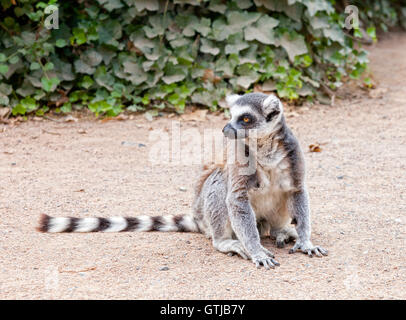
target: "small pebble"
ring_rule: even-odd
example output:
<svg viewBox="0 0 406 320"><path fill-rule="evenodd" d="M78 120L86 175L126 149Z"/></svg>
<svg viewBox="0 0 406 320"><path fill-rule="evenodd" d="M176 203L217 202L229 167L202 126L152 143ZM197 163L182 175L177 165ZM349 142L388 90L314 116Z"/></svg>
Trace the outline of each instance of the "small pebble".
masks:
<svg viewBox="0 0 406 320"><path fill-rule="evenodd" d="M169 270L169 267L165 266L166 267L162 267L158 270L162 271L166 271Z"/></svg>
<svg viewBox="0 0 406 320"><path fill-rule="evenodd" d="M139 146L139 143L127 141L123 141L122 140L121 145L126 146Z"/></svg>

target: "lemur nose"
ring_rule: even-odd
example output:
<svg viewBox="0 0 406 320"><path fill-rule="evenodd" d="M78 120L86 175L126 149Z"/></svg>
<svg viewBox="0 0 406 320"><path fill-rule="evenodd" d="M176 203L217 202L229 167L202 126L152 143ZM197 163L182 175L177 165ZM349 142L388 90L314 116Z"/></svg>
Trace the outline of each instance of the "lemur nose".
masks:
<svg viewBox="0 0 406 320"><path fill-rule="evenodd" d="M222 131L225 137L231 138L235 138L236 136L236 131L231 124L228 123L223 129Z"/></svg>
<svg viewBox="0 0 406 320"><path fill-rule="evenodd" d="M231 129L232 129L231 125L228 123L222 130L223 133L225 133Z"/></svg>

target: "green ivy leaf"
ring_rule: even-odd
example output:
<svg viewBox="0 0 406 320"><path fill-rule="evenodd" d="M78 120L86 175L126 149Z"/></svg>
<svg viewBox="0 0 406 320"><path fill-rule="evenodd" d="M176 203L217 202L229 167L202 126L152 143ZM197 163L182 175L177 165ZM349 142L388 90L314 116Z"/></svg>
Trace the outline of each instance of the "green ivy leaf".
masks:
<svg viewBox="0 0 406 320"><path fill-rule="evenodd" d="M32 62L30 65L30 70L35 71L35 70L39 70L41 68L40 64L36 62Z"/></svg>
<svg viewBox="0 0 406 320"><path fill-rule="evenodd" d="M54 64L51 62L47 62L44 67L44 71L49 71L54 69Z"/></svg>
<svg viewBox="0 0 406 320"><path fill-rule="evenodd" d="M296 35L296 36L292 38L286 33L281 37L280 42L281 46L285 49L288 55L289 59L293 62L295 57L298 55L301 55L307 53L308 51L306 44L302 35Z"/></svg>
<svg viewBox="0 0 406 320"><path fill-rule="evenodd" d="M186 74L184 68L180 66L176 66L172 64L168 64L166 68L165 69L165 76L162 77L162 79L166 84L170 84L184 80L186 78Z"/></svg>
<svg viewBox="0 0 406 320"><path fill-rule="evenodd" d="M214 12L218 12L219 13L224 14L227 8L227 5L222 2L222 0L211 0L208 9Z"/></svg>
<svg viewBox="0 0 406 320"><path fill-rule="evenodd" d="M248 27L244 30L244 34L245 40L249 41L256 40L264 44L276 44L275 37L273 29L279 24L279 21L271 17L267 16L263 16L253 25Z"/></svg>
<svg viewBox="0 0 406 320"><path fill-rule="evenodd" d="M9 60L10 64L15 64L20 60L18 56L14 55L16 56L12 56Z"/></svg>
<svg viewBox="0 0 406 320"><path fill-rule="evenodd" d="M92 78L88 76L84 76L81 82L81 86L86 89L89 89L94 83L93 79Z"/></svg>
<svg viewBox="0 0 406 320"><path fill-rule="evenodd" d="M61 48L65 47L67 44L65 40L63 39L57 39L55 43L56 47Z"/></svg>
<svg viewBox="0 0 406 320"><path fill-rule="evenodd" d="M324 11L328 13L332 13L334 10L330 2L323 0L308 0L303 2L307 7L307 9L311 17L313 17L317 12Z"/></svg>
<svg viewBox="0 0 406 320"><path fill-rule="evenodd" d="M0 94L0 105L7 106L9 103L9 98L5 95L1 93Z"/></svg>
<svg viewBox="0 0 406 320"><path fill-rule="evenodd" d="M84 60L79 59L74 62L75 71L78 73L82 73L91 75L92 74L94 73L96 69L90 66L83 61Z"/></svg>
<svg viewBox="0 0 406 320"><path fill-rule="evenodd" d="M200 51L204 53L208 53L212 55L217 55L220 53L220 49L215 45L215 43L209 40L203 38L201 41L202 44L200 48Z"/></svg>
<svg viewBox="0 0 406 320"><path fill-rule="evenodd" d="M26 97L20 101L20 104L23 106L27 113L32 111L36 110L38 106L35 99L31 97Z"/></svg>
<svg viewBox="0 0 406 320"><path fill-rule="evenodd" d="M363 38L363 35L361 31L359 30L361 29L354 29L354 36L358 38Z"/></svg>
<svg viewBox="0 0 406 320"><path fill-rule="evenodd" d="M60 80L59 79L55 77L51 78L42 77L41 79L42 87L46 92L50 92L54 91L60 82Z"/></svg>
<svg viewBox="0 0 406 320"><path fill-rule="evenodd" d="M226 15L227 17L228 24L231 25L239 26L240 30L247 26L251 25L258 20L261 16L261 14L257 12L237 11L231 11Z"/></svg>
<svg viewBox="0 0 406 320"><path fill-rule="evenodd" d="M9 69L8 65L2 64L0 64L0 72L1 74L5 74L7 73Z"/></svg>
<svg viewBox="0 0 406 320"><path fill-rule="evenodd" d="M17 104L17 105L13 107L12 112L13 115L25 115L26 111L26 108L21 104Z"/></svg>
<svg viewBox="0 0 406 320"><path fill-rule="evenodd" d="M156 11L159 9L159 5L158 0L136 0L138 1L134 1L135 6L139 12L143 11L144 9L150 11Z"/></svg>
<svg viewBox="0 0 406 320"><path fill-rule="evenodd" d="M369 36L375 41L377 40L376 31L375 27L372 26L368 28L367 29L366 31Z"/></svg>
<svg viewBox="0 0 406 320"><path fill-rule="evenodd" d="M91 49L87 50L86 50L81 57L81 59L85 64L89 66L94 67L98 65L102 62L103 58L103 56L95 50Z"/></svg>
<svg viewBox="0 0 406 320"><path fill-rule="evenodd" d="M325 37L329 38L333 41L336 41L343 45L344 45L345 41L345 36L343 30L336 26L334 27L332 27L323 29L323 34L324 32Z"/></svg>
<svg viewBox="0 0 406 320"><path fill-rule="evenodd" d="M122 8L123 6L123 5L120 0L97 0L107 11L111 11Z"/></svg>
<svg viewBox="0 0 406 320"><path fill-rule="evenodd" d="M77 43L75 44L80 45L86 43L87 39L86 35L84 31L84 30L78 28L74 28L73 31L73 37L71 37L71 42L72 44Z"/></svg>

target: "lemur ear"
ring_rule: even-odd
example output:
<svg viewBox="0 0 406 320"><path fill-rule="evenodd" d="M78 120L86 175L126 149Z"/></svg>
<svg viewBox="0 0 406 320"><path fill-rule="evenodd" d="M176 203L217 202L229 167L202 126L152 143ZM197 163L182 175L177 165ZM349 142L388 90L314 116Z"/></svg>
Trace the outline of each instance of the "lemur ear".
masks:
<svg viewBox="0 0 406 320"><path fill-rule="evenodd" d="M277 97L274 95L270 95L264 100L263 105L263 107L264 111L266 111L270 112L271 111L277 111L275 110L283 111L283 107L281 102L278 97ZM264 113L268 113L266 112Z"/></svg>
<svg viewBox="0 0 406 320"><path fill-rule="evenodd" d="M270 95L264 100L263 105L264 110L271 110L278 109L280 106L280 100L274 95Z"/></svg>
<svg viewBox="0 0 406 320"><path fill-rule="evenodd" d="M235 103L241 96L237 94L234 94L226 96L226 101L227 103L230 107L234 105Z"/></svg>
<svg viewBox="0 0 406 320"><path fill-rule="evenodd" d="M272 118L279 114L283 112L283 106L279 98L274 95L270 95L264 100L263 105L263 112L267 120L268 121L272 120Z"/></svg>

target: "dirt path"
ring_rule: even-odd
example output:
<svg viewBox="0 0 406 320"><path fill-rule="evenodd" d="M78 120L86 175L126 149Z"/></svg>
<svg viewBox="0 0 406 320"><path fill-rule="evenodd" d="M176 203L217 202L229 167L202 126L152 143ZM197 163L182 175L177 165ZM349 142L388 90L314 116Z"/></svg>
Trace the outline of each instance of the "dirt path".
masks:
<svg viewBox="0 0 406 320"><path fill-rule="evenodd" d="M170 129L172 119L161 119L151 123L140 117L123 122L113 121L105 123L83 120L76 123L32 122L13 127L0 126L0 298L97 298L208 299L345 298L406 298L406 86L406 34L392 34L372 49L372 69L380 87L388 90L382 98L363 98L341 102L335 107L317 106L309 110L299 109L300 116L287 118L305 149L313 219L313 242L330 250L329 257L311 259L302 254L288 255L288 248L278 249L271 240L263 243L274 251L281 266L275 270L256 269L251 262L216 252L209 241L199 234L170 233L80 234L42 234L34 231L39 213L82 216L188 213L193 197L193 184L198 175L198 166L153 165L147 160L153 144L148 138L151 129ZM226 122L221 116L210 116L211 122L183 122L181 130L193 128L201 130L208 125L219 128ZM323 143L321 153L308 153L308 145L316 142Z"/></svg>

